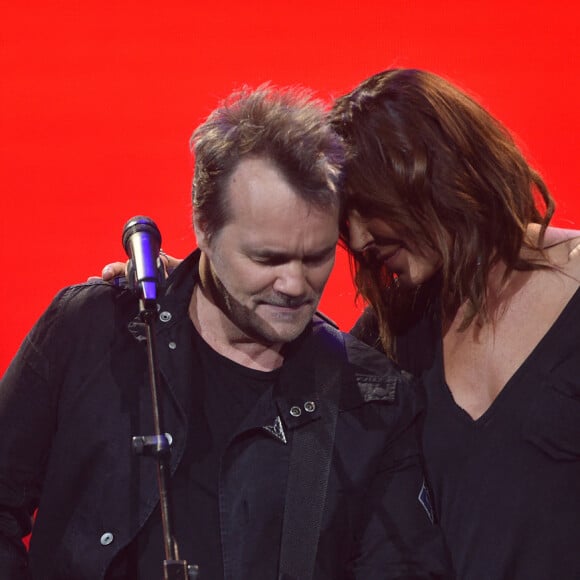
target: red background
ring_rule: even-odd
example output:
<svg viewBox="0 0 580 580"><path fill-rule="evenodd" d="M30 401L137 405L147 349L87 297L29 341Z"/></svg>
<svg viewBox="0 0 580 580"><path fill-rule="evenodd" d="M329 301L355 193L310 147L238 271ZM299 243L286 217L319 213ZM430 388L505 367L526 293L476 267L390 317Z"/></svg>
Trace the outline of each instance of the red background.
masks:
<svg viewBox="0 0 580 580"><path fill-rule="evenodd" d="M560 205L556 224L575 228L580 212L576 196L576 162L580 115L577 102L579 41L576 1L519 0L358 1L324 0L206 2L179 0L164 3L147 0L65 2L0 0L0 247L2 320L0 338L0 373L5 368L25 334L59 288L84 279L112 259L125 259L119 238L126 219L136 214L150 215L160 227L165 251L183 257L193 246L189 194L192 165L188 148L189 135L221 98L244 83L254 86L268 80L280 85L299 84L313 88L325 100L341 94L372 73L393 66L425 68L445 76L474 95L514 132L531 161L541 170ZM345 262L341 257L323 301L323 310L347 329L358 314Z"/></svg>

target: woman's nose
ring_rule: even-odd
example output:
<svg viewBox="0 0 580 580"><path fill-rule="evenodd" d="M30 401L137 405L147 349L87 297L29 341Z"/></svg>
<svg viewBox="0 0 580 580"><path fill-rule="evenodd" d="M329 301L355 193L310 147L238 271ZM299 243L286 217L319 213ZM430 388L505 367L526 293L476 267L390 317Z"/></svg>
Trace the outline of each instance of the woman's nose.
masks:
<svg viewBox="0 0 580 580"><path fill-rule="evenodd" d="M354 214L354 215L349 216L348 226L349 238L349 245L352 250L356 252L361 252L368 248L369 245L373 243L373 237L368 230L362 219L358 215Z"/></svg>

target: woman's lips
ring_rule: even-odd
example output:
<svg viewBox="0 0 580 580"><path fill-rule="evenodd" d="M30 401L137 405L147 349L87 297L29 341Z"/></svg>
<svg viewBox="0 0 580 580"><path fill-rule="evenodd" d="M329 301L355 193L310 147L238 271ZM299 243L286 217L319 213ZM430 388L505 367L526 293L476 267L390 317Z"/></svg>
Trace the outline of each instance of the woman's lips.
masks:
<svg viewBox="0 0 580 580"><path fill-rule="evenodd" d="M364 252L363 253L369 262L378 265L386 265L389 269L393 268L394 263L405 245L400 242L394 240L392 243L384 244L380 246L375 245Z"/></svg>
<svg viewBox="0 0 580 580"><path fill-rule="evenodd" d="M393 249L386 252L381 252L380 257L380 261L384 264L391 270L396 270L395 265L398 257L403 247L402 245L398 245L397 247Z"/></svg>

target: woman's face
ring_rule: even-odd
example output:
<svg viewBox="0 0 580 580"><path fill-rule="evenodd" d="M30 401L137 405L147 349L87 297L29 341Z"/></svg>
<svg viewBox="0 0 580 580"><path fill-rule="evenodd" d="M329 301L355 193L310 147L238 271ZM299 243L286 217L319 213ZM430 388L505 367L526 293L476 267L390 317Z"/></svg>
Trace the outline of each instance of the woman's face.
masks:
<svg viewBox="0 0 580 580"><path fill-rule="evenodd" d="M384 264L389 271L396 275L400 284L407 287L415 287L429 280L441 266L441 259L437 252L431 248L418 246L416 242L395 226L380 218L363 216L356 210L351 210L348 215L349 248L356 254L363 254L372 262Z"/></svg>

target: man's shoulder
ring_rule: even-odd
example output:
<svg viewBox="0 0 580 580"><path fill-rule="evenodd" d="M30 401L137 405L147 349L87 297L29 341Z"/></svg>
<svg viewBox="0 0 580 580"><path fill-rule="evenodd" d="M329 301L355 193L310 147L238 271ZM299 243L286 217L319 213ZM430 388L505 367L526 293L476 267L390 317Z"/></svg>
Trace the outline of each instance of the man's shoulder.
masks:
<svg viewBox="0 0 580 580"><path fill-rule="evenodd" d="M388 401L394 399L398 390L412 385L414 381L411 375L398 368L396 364L383 353L368 345L350 334L341 331L331 324L320 321L314 326L319 337L327 341L335 341L334 356L344 359L339 362L344 365L344 373L353 379L351 384L355 384L364 401L379 400ZM314 356L320 357L322 352L318 351Z"/></svg>
<svg viewBox="0 0 580 580"><path fill-rule="evenodd" d="M120 287L105 281L91 281L70 285L62 288L53 299L53 303L57 303L61 308L76 309L81 309L94 306L97 303L102 303L126 299L130 299L131 293L127 287Z"/></svg>
<svg viewBox="0 0 580 580"><path fill-rule="evenodd" d="M137 302L130 295L128 290L116 287L106 282L96 283L94 281L67 286L58 291L36 324L35 329L52 327L67 329L75 332L84 328L89 324L105 325L107 319L112 319L117 317L107 315L120 310L127 311L129 317L135 315Z"/></svg>
<svg viewBox="0 0 580 580"><path fill-rule="evenodd" d="M382 350L381 346L378 320L375 311L371 306L367 306L350 331L350 334L377 350Z"/></svg>
<svg viewBox="0 0 580 580"><path fill-rule="evenodd" d="M309 345L307 356L314 359L315 368L323 368L319 377L334 378L333 383L339 385L338 404L341 413L358 413L358 419L365 422L378 420L385 429L385 437L389 433L391 427L412 421L422 409L422 396L418 381L410 374L402 370L384 354L362 342L355 337L323 322L319 322L315 327L319 338L324 340ZM326 344L334 344L331 351L323 344L328 337ZM331 387L330 392L335 392Z"/></svg>

